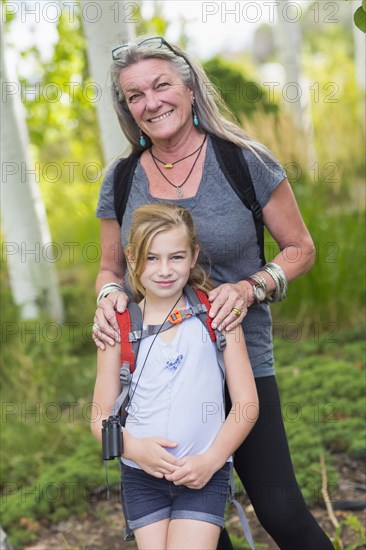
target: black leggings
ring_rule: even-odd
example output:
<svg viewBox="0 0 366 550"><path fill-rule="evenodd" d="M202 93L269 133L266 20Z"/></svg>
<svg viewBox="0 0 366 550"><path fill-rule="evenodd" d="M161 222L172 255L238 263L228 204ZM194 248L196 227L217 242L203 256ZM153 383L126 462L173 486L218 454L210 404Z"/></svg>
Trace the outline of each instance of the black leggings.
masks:
<svg viewBox="0 0 366 550"><path fill-rule="evenodd" d="M292 464L282 418L280 401L275 376L270 376L256 379L260 408L258 421L242 446L236 451L234 461L235 470L243 484L261 524L282 550L334 550L332 543L320 527L308 509L297 484ZM217 550L229 550L233 549L226 530L222 530ZM227 409L231 408L230 400L227 395Z"/></svg>

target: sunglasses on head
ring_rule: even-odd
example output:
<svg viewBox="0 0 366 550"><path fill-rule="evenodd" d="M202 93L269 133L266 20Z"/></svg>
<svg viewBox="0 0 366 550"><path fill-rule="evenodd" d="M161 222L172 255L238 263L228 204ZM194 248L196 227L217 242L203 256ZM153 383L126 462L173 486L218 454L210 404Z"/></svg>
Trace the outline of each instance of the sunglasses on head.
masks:
<svg viewBox="0 0 366 550"><path fill-rule="evenodd" d="M152 50L154 49L158 49L162 47L166 47L173 53L177 56L184 57L176 52L174 48L162 37L152 37L143 40L137 44L138 47L145 46L150 46ZM117 47L112 50L112 59L117 60L122 57L124 52L130 47L129 43L122 45Z"/></svg>

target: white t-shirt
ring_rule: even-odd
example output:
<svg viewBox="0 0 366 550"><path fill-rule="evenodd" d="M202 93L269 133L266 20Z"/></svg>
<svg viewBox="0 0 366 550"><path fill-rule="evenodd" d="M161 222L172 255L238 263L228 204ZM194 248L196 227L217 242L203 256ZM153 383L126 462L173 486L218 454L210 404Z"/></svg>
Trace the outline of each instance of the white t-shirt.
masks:
<svg viewBox="0 0 366 550"><path fill-rule="evenodd" d="M130 391L130 400L126 428L134 437L141 438L157 436L170 439L178 443L175 449L166 449L178 458L188 455L203 453L210 447L225 420L224 391L224 383L223 374L217 360L216 346L211 340L206 329L197 317L191 317L180 324L173 340L168 343L162 340L161 334L157 336L143 368L147 353L155 336L151 336L141 341L135 371L133 375ZM123 458L124 463L134 467L138 467L135 463Z"/></svg>

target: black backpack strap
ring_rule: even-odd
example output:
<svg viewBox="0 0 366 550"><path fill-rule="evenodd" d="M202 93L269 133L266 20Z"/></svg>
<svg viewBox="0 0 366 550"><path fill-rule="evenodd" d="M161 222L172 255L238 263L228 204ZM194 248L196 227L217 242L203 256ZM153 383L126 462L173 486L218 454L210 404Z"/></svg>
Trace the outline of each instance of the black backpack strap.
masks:
<svg viewBox="0 0 366 550"><path fill-rule="evenodd" d="M132 181L135 169L141 153L133 153L127 157L120 160L116 166L114 172L114 202L115 210L119 225L122 225L122 221L131 188Z"/></svg>
<svg viewBox="0 0 366 550"><path fill-rule="evenodd" d="M252 211L262 263L266 264L264 250L264 229L262 208L257 200L249 168L244 158L240 147L233 143L213 135L210 135L216 157L221 169L232 188L246 208Z"/></svg>

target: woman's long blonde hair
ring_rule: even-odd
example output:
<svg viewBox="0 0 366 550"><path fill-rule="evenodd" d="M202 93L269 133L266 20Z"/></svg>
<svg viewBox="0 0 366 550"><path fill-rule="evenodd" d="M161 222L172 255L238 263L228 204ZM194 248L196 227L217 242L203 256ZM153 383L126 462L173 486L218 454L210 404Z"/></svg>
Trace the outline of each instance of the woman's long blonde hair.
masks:
<svg viewBox="0 0 366 550"><path fill-rule="evenodd" d="M194 257L198 243L197 244L196 230L191 215L185 208L176 204L167 202L157 202L152 204L142 206L138 208L133 212L129 238L126 248L126 255L128 259L129 284L134 295L135 301L140 301L145 294L145 290L141 283L141 276L144 270L153 238L158 234L164 231L170 230L180 226L184 228L186 233L189 247ZM188 284L207 293L214 288L214 286L207 273L197 260L195 265L191 270Z"/></svg>

